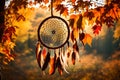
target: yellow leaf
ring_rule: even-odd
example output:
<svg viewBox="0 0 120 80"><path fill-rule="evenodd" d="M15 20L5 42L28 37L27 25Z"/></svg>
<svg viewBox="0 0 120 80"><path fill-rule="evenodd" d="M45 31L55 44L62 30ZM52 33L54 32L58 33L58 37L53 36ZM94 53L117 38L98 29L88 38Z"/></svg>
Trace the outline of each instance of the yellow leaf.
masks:
<svg viewBox="0 0 120 80"><path fill-rule="evenodd" d="M91 35L86 33L84 39L82 40L85 46L87 43L90 47L91 46L92 40L92 36Z"/></svg>

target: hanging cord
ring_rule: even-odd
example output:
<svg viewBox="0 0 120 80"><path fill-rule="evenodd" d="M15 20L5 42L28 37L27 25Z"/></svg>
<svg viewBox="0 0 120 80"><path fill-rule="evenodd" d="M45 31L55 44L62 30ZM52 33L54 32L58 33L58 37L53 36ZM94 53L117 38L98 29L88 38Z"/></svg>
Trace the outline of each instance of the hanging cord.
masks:
<svg viewBox="0 0 120 80"><path fill-rule="evenodd" d="M51 0L51 16L53 16L53 0Z"/></svg>

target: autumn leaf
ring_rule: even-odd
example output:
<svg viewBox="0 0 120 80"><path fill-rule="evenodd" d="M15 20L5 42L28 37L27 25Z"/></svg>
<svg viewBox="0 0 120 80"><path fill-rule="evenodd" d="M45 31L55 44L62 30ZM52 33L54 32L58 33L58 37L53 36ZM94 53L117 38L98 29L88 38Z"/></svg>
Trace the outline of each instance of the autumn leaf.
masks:
<svg viewBox="0 0 120 80"><path fill-rule="evenodd" d="M70 1L74 4L76 0L72 0Z"/></svg>
<svg viewBox="0 0 120 80"><path fill-rule="evenodd" d="M76 55L76 54L73 50L72 55L72 64L75 65Z"/></svg>
<svg viewBox="0 0 120 80"><path fill-rule="evenodd" d="M114 19L110 16L111 17L106 17L106 19L104 21L105 23L108 27L109 28L113 26L114 26Z"/></svg>
<svg viewBox="0 0 120 80"><path fill-rule="evenodd" d="M73 29L73 34L75 39L77 40L79 37L79 31L76 27L76 29Z"/></svg>
<svg viewBox="0 0 120 80"><path fill-rule="evenodd" d="M73 49L78 52L79 52L79 48L77 44L77 40L73 46Z"/></svg>
<svg viewBox="0 0 120 80"><path fill-rule="evenodd" d="M78 29L82 29L83 31L82 24L82 20L83 16L81 15L80 15L78 20L77 23L77 27Z"/></svg>
<svg viewBox="0 0 120 80"><path fill-rule="evenodd" d="M74 19L69 19L69 26L72 27L74 26Z"/></svg>
<svg viewBox="0 0 120 80"><path fill-rule="evenodd" d="M66 17L67 15L68 17L68 8L63 5L64 4L59 4L58 6L57 4L56 11L60 11L60 16L61 14Z"/></svg>
<svg viewBox="0 0 120 80"><path fill-rule="evenodd" d="M88 17L90 21L94 16L94 13L92 12L93 11L89 12L88 11L84 13L84 17Z"/></svg>
<svg viewBox="0 0 120 80"><path fill-rule="evenodd" d="M85 35L85 33L79 33L79 40L82 41L84 39Z"/></svg>
<svg viewBox="0 0 120 80"><path fill-rule="evenodd" d="M101 31L101 26L97 24L92 27L93 31L94 34L97 35L99 34L99 31Z"/></svg>
<svg viewBox="0 0 120 80"><path fill-rule="evenodd" d="M43 0L43 1L46 5L49 1L50 0Z"/></svg>
<svg viewBox="0 0 120 80"><path fill-rule="evenodd" d="M42 2L44 0L36 0L34 1Z"/></svg>
<svg viewBox="0 0 120 80"><path fill-rule="evenodd" d="M2 41L3 43L7 41L9 45L10 41L11 43L10 34L8 32L6 35L5 33L2 37Z"/></svg>
<svg viewBox="0 0 120 80"><path fill-rule="evenodd" d="M60 11L64 8L63 4L58 4L60 5L57 5L56 9L55 7L56 11Z"/></svg>
<svg viewBox="0 0 120 80"><path fill-rule="evenodd" d="M72 30L71 35L71 39L73 43L75 40L74 34Z"/></svg>
<svg viewBox="0 0 120 80"><path fill-rule="evenodd" d="M82 40L83 44L84 45L88 44L90 47L92 43L92 36L91 35L86 33L84 39Z"/></svg>
<svg viewBox="0 0 120 80"><path fill-rule="evenodd" d="M18 22L22 20L23 21L25 21L25 17L23 15L19 15L16 19Z"/></svg>
<svg viewBox="0 0 120 80"><path fill-rule="evenodd" d="M67 16L69 15L68 10L68 8L64 8L62 15L66 17Z"/></svg>

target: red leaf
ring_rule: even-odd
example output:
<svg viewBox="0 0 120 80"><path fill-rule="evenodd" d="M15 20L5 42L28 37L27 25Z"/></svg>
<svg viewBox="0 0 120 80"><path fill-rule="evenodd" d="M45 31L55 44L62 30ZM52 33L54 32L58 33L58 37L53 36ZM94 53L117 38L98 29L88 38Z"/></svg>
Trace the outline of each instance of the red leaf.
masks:
<svg viewBox="0 0 120 80"><path fill-rule="evenodd" d="M79 40L82 41L84 39L85 35L85 33L79 33Z"/></svg>
<svg viewBox="0 0 120 80"><path fill-rule="evenodd" d="M68 15L68 8L63 5L64 4L59 4L58 6L57 4L56 11L60 11L60 14L64 14L62 15L66 16Z"/></svg>
<svg viewBox="0 0 120 80"><path fill-rule="evenodd" d="M76 0L71 0L73 4L74 3L75 3Z"/></svg>
<svg viewBox="0 0 120 80"><path fill-rule="evenodd" d="M106 17L105 21L104 21L108 27L109 28L112 26L114 26L114 19L110 16L111 17Z"/></svg>
<svg viewBox="0 0 120 80"><path fill-rule="evenodd" d="M101 31L101 26L96 24L95 26L94 24L93 28L92 26L93 32L95 35L99 34L99 31Z"/></svg>
<svg viewBox="0 0 120 80"><path fill-rule="evenodd" d="M9 34L10 39L12 35L15 34L16 31L14 27L8 27L4 32L4 34Z"/></svg>
<svg viewBox="0 0 120 80"><path fill-rule="evenodd" d="M88 12L88 11L84 13L84 17L88 17L90 21L94 16L94 13L92 12Z"/></svg>

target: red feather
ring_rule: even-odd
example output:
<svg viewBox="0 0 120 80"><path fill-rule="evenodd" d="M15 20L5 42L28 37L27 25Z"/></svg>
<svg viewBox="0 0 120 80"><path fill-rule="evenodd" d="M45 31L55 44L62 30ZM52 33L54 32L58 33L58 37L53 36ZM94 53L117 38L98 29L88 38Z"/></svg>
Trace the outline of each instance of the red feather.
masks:
<svg viewBox="0 0 120 80"><path fill-rule="evenodd" d="M43 49L41 54L42 54L44 60L45 60L47 53L46 48Z"/></svg>
<svg viewBox="0 0 120 80"><path fill-rule="evenodd" d="M50 61L50 53L48 51L46 58L45 56L45 61L43 65L42 70L45 70L47 68L48 64Z"/></svg>
<svg viewBox="0 0 120 80"><path fill-rule="evenodd" d="M55 65L56 61L56 54L54 57L50 58L50 62L49 65L50 63L49 74L51 75L55 73L56 67L56 63Z"/></svg>

